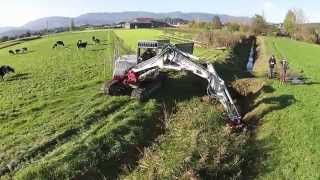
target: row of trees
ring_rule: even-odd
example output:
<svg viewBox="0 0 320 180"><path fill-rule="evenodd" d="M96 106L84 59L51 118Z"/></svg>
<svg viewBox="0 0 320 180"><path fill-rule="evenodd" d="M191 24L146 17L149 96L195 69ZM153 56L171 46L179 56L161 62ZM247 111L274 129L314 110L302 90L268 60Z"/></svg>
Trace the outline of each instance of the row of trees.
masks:
<svg viewBox="0 0 320 180"><path fill-rule="evenodd" d="M3 36L0 38L0 42L5 42L10 40L14 40L20 38L25 38L29 37L40 34L38 32L36 33L34 32L32 33L28 31L28 32L15 36Z"/></svg>
<svg viewBox="0 0 320 180"><path fill-rule="evenodd" d="M287 13L283 23L283 26L281 27L267 23L267 22L263 16L259 15L255 15L252 22L251 27L252 25L252 32L255 34L277 34L282 36L286 36L290 37L294 39L310 42L316 43L320 43L320 39L319 30L315 27L307 23L308 21L304 13L301 9L292 9L287 12Z"/></svg>
<svg viewBox="0 0 320 180"><path fill-rule="evenodd" d="M239 31L244 32L248 32L250 27L249 26L249 25L238 23L227 23L223 24L219 16L215 16L212 20L211 22L203 22L194 20L188 23L189 28L198 29L217 30L227 30L233 32Z"/></svg>
<svg viewBox="0 0 320 180"><path fill-rule="evenodd" d="M283 23L283 26L286 33L291 37L295 39L300 40L317 43L320 43L320 41L319 30L315 27L311 26L307 23L308 21L304 13L301 9L293 9L288 11Z"/></svg>
<svg viewBox="0 0 320 180"><path fill-rule="evenodd" d="M277 25L271 24L267 22L264 16L260 15L255 15L252 19L251 24L229 23L223 24L218 16L214 17L211 22L206 22L192 21L189 23L189 27L194 28L203 28L209 30L219 30L221 29L233 32L241 31L239 32L249 33L257 35L265 35L263 34L275 35L288 36L295 39L300 40L317 43L320 43L320 25L318 29L315 27L307 24L307 19L302 10L297 9L293 9L288 11L283 23L283 28L279 28Z"/></svg>

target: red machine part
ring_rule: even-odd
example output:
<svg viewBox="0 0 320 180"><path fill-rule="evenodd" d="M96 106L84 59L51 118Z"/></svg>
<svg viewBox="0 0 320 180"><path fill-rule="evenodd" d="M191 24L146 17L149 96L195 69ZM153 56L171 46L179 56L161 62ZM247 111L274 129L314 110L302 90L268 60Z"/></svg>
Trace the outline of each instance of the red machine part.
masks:
<svg viewBox="0 0 320 180"><path fill-rule="evenodd" d="M130 70L131 71L128 71L125 75L121 76L116 76L112 79L114 80L118 80L116 81L122 82L123 85L137 85L139 80L138 79L139 75L136 73Z"/></svg>
<svg viewBox="0 0 320 180"><path fill-rule="evenodd" d="M127 83L130 84L137 84L138 82L138 74L130 70L127 75Z"/></svg>

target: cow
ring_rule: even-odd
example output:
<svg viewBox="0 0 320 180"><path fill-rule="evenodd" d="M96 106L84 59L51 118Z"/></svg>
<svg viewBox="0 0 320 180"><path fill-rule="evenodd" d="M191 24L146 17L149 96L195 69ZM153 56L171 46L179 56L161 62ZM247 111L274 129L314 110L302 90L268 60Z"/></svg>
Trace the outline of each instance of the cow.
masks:
<svg viewBox="0 0 320 180"><path fill-rule="evenodd" d="M10 53L8 54L15 55L15 52L12 50L7 51Z"/></svg>
<svg viewBox="0 0 320 180"><path fill-rule="evenodd" d="M23 49L22 47L22 52L25 53L28 51L28 48L24 47Z"/></svg>
<svg viewBox="0 0 320 180"><path fill-rule="evenodd" d="M92 40L95 44L100 44L101 40L100 42L100 39L99 39L94 36L93 35Z"/></svg>
<svg viewBox="0 0 320 180"><path fill-rule="evenodd" d="M55 43L52 48L54 49L57 48L58 44L57 46L57 43Z"/></svg>
<svg viewBox="0 0 320 180"><path fill-rule="evenodd" d="M85 48L87 47L88 43L86 42L82 42L82 40L79 40L77 43L77 45L78 49Z"/></svg>
<svg viewBox="0 0 320 180"><path fill-rule="evenodd" d="M59 46L65 46L64 42L62 41L58 41L55 43Z"/></svg>
<svg viewBox="0 0 320 180"><path fill-rule="evenodd" d="M95 39L95 43L98 44L100 44L100 39Z"/></svg>
<svg viewBox="0 0 320 180"><path fill-rule="evenodd" d="M4 76L7 74L12 73L16 72L15 71L12 67L5 65L3 66L1 66L0 69L0 75L2 80L4 80Z"/></svg>
<svg viewBox="0 0 320 180"><path fill-rule="evenodd" d="M15 52L17 54L18 54L22 51L20 49L16 49Z"/></svg>

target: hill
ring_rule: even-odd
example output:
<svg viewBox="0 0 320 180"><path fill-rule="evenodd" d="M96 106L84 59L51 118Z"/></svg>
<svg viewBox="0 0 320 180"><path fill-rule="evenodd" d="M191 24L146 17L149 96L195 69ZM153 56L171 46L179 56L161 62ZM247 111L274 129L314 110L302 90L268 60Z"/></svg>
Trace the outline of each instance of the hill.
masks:
<svg viewBox="0 0 320 180"><path fill-rule="evenodd" d="M117 23L123 21L128 21L140 17L148 17L158 19L172 18L176 18L185 20L189 20L211 21L214 16L220 16L222 23L231 22L246 23L250 23L251 19L248 17L238 17L234 16L224 15L205 13L188 13L178 12L160 13L156 13L140 11L130 11L126 12L104 13L90 13L84 14L74 18L68 17L47 17L38 19L27 23L21 27L13 28L0 28L0 37L5 36L13 36L25 33L28 31L39 31L47 28L47 25L51 29L63 27L68 27L73 18L76 26L87 25L101 25L112 24Z"/></svg>
<svg viewBox="0 0 320 180"><path fill-rule="evenodd" d="M196 19L202 21L211 21L214 16L218 16L222 19L221 20L223 23L228 22L233 22L248 23L250 22L250 18L246 17L238 17L226 15L213 14L207 13L189 13L177 12L161 13L157 13L138 11L134 11L130 12L108 13L90 13L82 15L76 18L75 19L76 26L77 25L89 24L94 25L109 24L116 23L122 21L126 21L134 19L140 17L148 17L158 19L163 19L168 17L173 18L177 18L187 20L194 20Z"/></svg>
<svg viewBox="0 0 320 180"><path fill-rule="evenodd" d="M0 33L1 33L14 29L14 27L0 27Z"/></svg>
<svg viewBox="0 0 320 180"><path fill-rule="evenodd" d="M26 24L22 26L22 28L27 29L33 31L35 31L45 29L46 29L48 25L48 28L51 29L63 27L68 27L70 26L71 18L67 17L46 17L48 18L43 18L29 22Z"/></svg>

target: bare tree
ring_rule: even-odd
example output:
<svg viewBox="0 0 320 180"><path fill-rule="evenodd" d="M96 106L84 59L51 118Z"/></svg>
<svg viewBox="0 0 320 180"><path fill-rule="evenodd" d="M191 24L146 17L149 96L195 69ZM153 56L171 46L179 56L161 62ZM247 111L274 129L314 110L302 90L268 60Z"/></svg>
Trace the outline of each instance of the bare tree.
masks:
<svg viewBox="0 0 320 180"><path fill-rule="evenodd" d="M267 23L264 17L260 15L258 15L256 14L253 18L252 25L251 23L252 32L257 35L264 33L267 31Z"/></svg>
<svg viewBox="0 0 320 180"><path fill-rule="evenodd" d="M219 16L215 16L212 21L212 28L215 29L221 29L223 25Z"/></svg>
<svg viewBox="0 0 320 180"><path fill-rule="evenodd" d="M284 27L286 32L291 36L293 36L295 32L296 24L296 16L293 10L289 10L286 15L284 22Z"/></svg>

